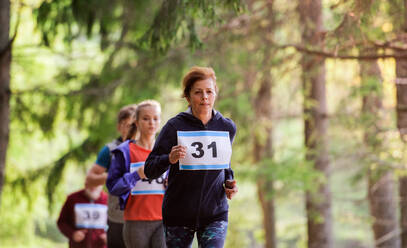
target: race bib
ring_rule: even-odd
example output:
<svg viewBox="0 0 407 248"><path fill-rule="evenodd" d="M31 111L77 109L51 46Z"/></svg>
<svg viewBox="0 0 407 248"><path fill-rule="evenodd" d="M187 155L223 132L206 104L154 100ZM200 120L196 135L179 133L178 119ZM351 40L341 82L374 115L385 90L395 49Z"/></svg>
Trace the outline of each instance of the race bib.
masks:
<svg viewBox="0 0 407 248"><path fill-rule="evenodd" d="M185 158L179 160L179 170L217 170L229 168L232 151L231 144L229 136L229 132L221 131L177 131L178 144L187 147L187 153Z"/></svg>
<svg viewBox="0 0 407 248"><path fill-rule="evenodd" d="M102 204L96 204L88 203L90 204L83 203L75 204L74 208L75 216L75 222L77 228L98 229L105 229L107 226L107 206Z"/></svg>
<svg viewBox="0 0 407 248"><path fill-rule="evenodd" d="M137 182L135 187L132 189L131 194L134 195L150 195L165 194L164 183L165 178L163 173L159 178L153 179L142 179ZM138 168L144 165L144 162L139 162L137 163L131 163L130 167L130 171L131 173L138 170Z"/></svg>

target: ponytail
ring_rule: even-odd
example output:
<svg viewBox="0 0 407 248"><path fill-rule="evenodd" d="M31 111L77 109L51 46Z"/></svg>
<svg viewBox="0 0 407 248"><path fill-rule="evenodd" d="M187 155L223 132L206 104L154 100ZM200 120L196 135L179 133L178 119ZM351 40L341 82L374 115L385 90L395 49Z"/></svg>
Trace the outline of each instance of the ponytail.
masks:
<svg viewBox="0 0 407 248"><path fill-rule="evenodd" d="M137 127L135 122L133 122L130 127L128 132L127 133L125 137L125 140L123 141L134 139L132 138L136 135L137 131Z"/></svg>
<svg viewBox="0 0 407 248"><path fill-rule="evenodd" d="M135 112L133 118L134 118L132 123L126 136L125 135L125 140L129 140L133 139L136 135L137 133L137 129L136 122L139 118L140 112L143 107L151 106L156 107L159 113L161 113L161 108L160 103L154 100L145 100L138 104L139 105L132 105L133 109L136 106L137 106L134 110Z"/></svg>

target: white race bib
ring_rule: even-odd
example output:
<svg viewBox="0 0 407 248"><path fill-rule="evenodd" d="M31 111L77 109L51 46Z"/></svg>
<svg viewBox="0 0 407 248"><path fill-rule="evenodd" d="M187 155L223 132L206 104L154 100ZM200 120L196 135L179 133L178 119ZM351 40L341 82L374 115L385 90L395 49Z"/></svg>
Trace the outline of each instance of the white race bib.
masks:
<svg viewBox="0 0 407 248"><path fill-rule="evenodd" d="M88 203L90 204L83 203L79 203L74 206L76 228L99 229L105 229L107 226L107 206L102 204L96 204Z"/></svg>
<svg viewBox="0 0 407 248"><path fill-rule="evenodd" d="M229 168L232 151L229 132L221 131L177 131L178 145L187 146L187 153L185 158L179 160L179 170L217 170Z"/></svg>
<svg viewBox="0 0 407 248"><path fill-rule="evenodd" d="M163 194L165 193L164 182L165 178L163 173L159 178L153 179L141 179L137 182L135 187L132 189L131 194L134 195L152 195ZM145 162L139 162L137 163L131 163L130 167L130 171L131 173L138 170L139 167L143 166Z"/></svg>

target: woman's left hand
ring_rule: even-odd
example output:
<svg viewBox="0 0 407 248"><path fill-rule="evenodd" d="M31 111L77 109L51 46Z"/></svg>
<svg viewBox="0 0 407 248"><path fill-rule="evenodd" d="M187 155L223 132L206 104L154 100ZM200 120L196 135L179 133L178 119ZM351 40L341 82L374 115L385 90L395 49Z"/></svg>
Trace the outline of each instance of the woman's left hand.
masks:
<svg viewBox="0 0 407 248"><path fill-rule="evenodd" d="M106 233L102 233L100 236L100 239L104 242L102 243L107 244L107 234Z"/></svg>
<svg viewBox="0 0 407 248"><path fill-rule="evenodd" d="M138 171L137 171L140 178L142 179L146 179L146 177L144 173L144 166L140 166L142 167L139 167Z"/></svg>
<svg viewBox="0 0 407 248"><path fill-rule="evenodd" d="M225 188L225 192L228 199L231 200L238 191L238 186L237 188L236 182L234 179L233 181L230 185L226 185L228 184L228 182L226 183Z"/></svg>

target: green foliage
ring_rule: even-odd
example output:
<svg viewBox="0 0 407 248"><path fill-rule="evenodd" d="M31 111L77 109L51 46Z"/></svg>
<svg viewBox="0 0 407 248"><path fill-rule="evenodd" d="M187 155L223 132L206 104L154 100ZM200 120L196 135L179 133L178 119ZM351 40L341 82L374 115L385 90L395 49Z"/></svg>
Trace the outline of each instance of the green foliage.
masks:
<svg viewBox="0 0 407 248"><path fill-rule="evenodd" d="M383 9L387 12L392 24L393 24L395 31L398 32L401 30L405 29L404 24L405 20L404 19L405 12L404 14L404 1L400 0L390 0L386 2L389 4L385 4L383 5Z"/></svg>
<svg viewBox="0 0 407 248"><path fill-rule="evenodd" d="M303 204L303 190L314 191L319 183L327 182L323 175L314 171L310 162L304 159L306 152L303 147L303 107L314 107L316 102L303 102L299 66L300 54L293 49L281 49L277 44L291 44L300 42L295 2L273 1L273 22L269 18L266 1L256 1L246 9L244 15L237 15L245 8L240 0L218 0L108 1L59 0L43 1L38 9L34 10L37 32L31 32L31 16L26 18L13 50L11 133L7 178L0 214L0 225L0 247L28 247L24 242L32 243L31 247L64 247L54 224L57 213L67 194L83 186L84 173L101 147L117 135L115 130L116 114L121 106L150 98L158 99L163 105L163 121L187 106L179 96L182 75L192 65L212 66L216 71L219 93L215 108L237 123L238 131L234 142L232 163L239 186L239 195L229 203L231 207L227 247L255 247L264 244L261 210L257 200L256 184L259 178L272 179L275 188L268 194L276 203L277 229L279 247L306 247L306 222ZM391 91L382 89L377 79L367 78L360 82L356 63L326 60L329 115L328 146L331 166L334 215L337 244L356 238L365 244L371 245L370 222L365 196L365 181L367 169L371 169L376 176L403 163L403 153L391 111L375 116L361 113L361 98L372 94L392 99ZM392 23L395 30L402 22L401 1L352 1L341 0L324 2L326 49L346 53L359 54L359 48L372 45L366 40L387 39L395 32L384 31L383 24ZM272 84L273 119L263 123L255 118L256 99L262 80L269 72ZM253 147L255 139L264 145L266 127L273 127L273 156L254 164ZM382 145L381 149L371 150L363 145L363 132L369 129L379 116L385 124L376 138ZM268 34L270 22L276 27L272 34ZM23 240L18 233L27 233L27 239ZM48 47L39 46L40 41ZM11 239L17 239L13 246Z"/></svg>
<svg viewBox="0 0 407 248"><path fill-rule="evenodd" d="M260 224L262 216L258 213L262 212L259 205L253 203L257 202L256 185L248 182L243 182L240 177L240 174L236 173L237 179L239 186L239 192L233 200L229 201L230 209L227 240L225 246L226 247L254 247L257 245L262 243L262 233Z"/></svg>
<svg viewBox="0 0 407 248"><path fill-rule="evenodd" d="M279 193L284 194L290 191L315 191L320 183L326 183L326 179L321 173L314 170L312 166L312 162L303 160L304 157L303 152L293 151L292 150L292 154L285 158L280 161L275 161L275 159L264 159L260 165L257 177L266 177L271 178L276 185Z"/></svg>
<svg viewBox="0 0 407 248"><path fill-rule="evenodd" d="M173 0L155 1L154 3L143 1L111 1L59 0L57 1L43 2L39 8L35 11L38 26L41 31L44 43L49 46L52 40L56 39L57 34L61 32L62 27L64 40L69 44L72 40L77 39L81 34L85 34L89 37L96 34L100 37L101 44L101 48L105 49L112 41L113 34L117 33L117 29L122 26L136 35L133 40L135 46L142 49L147 50L151 48L156 51L163 53L175 44L188 38L190 46L194 49L201 47L202 44L196 32L195 25L195 19L200 18L211 21L216 19L219 6L223 8L230 8L239 13L242 3L238 0L229 0L225 1L215 0L206 1L202 0L187 1L185 0ZM145 14L152 15L150 10L152 6L158 6L158 2L162 2L152 22L146 21ZM92 31L97 24L98 30ZM189 34L189 38L184 35ZM145 25L137 24L141 23Z"/></svg>
<svg viewBox="0 0 407 248"><path fill-rule="evenodd" d="M118 10L121 1L107 1L61 0L57 1L44 1L34 12L36 16L38 28L42 31L42 39L45 45L49 46L59 33L64 31L63 40L68 44L78 37L79 35L84 33L89 37L94 34L94 26L98 25L98 33L101 38L101 44L103 48L105 43L108 42L108 34L115 32L115 23L120 19L120 15L122 11Z"/></svg>
<svg viewBox="0 0 407 248"><path fill-rule="evenodd" d="M223 6L226 8L230 8L237 12L239 11L241 5L240 0L230 0L226 1L212 0L207 1L203 0L186 1L184 0L166 0L163 3L154 20L153 24L143 37L142 41L146 43L155 50L161 52L165 52L176 43L183 40L188 39L189 43L193 50L202 47L202 43L197 35L195 18L196 19L208 20L210 22L218 18L219 14L217 13L218 7L216 6ZM185 36L188 34L189 32L189 37Z"/></svg>

